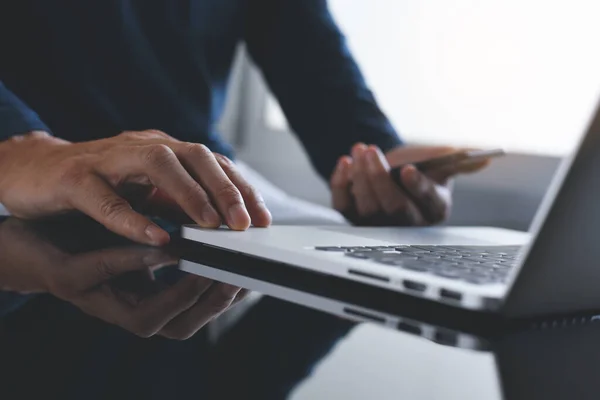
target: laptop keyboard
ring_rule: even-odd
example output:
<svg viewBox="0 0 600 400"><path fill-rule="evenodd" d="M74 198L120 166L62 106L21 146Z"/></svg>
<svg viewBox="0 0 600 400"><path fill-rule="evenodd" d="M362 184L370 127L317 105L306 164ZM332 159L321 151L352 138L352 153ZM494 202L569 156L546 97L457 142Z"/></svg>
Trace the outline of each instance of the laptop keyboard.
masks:
<svg viewBox="0 0 600 400"><path fill-rule="evenodd" d="M515 265L520 246L452 246L401 245L397 246L324 246L314 248L319 251L338 252L342 253L347 257L368 260L381 264L419 272L427 273L450 279L463 280L475 284L488 284L505 282L511 269Z"/></svg>

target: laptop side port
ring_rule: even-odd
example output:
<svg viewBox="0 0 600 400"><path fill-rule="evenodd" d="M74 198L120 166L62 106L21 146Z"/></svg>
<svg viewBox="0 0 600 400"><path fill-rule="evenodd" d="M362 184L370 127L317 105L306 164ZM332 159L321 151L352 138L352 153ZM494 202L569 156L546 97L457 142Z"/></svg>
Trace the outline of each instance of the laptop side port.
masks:
<svg viewBox="0 0 600 400"><path fill-rule="evenodd" d="M403 283L404 288L414 291L420 292L424 292L426 288L426 284L417 282L410 280L404 280Z"/></svg>
<svg viewBox="0 0 600 400"><path fill-rule="evenodd" d="M442 329L440 329L435 333L434 337L434 341L440 344L445 345L455 346L458 342L458 335L454 332Z"/></svg>
<svg viewBox="0 0 600 400"><path fill-rule="evenodd" d="M462 299L462 294L458 292L451 290L445 289L441 289L439 293L440 297L444 300L458 301L459 303Z"/></svg>
<svg viewBox="0 0 600 400"><path fill-rule="evenodd" d="M390 282L390 278L384 276L378 275L371 273L353 269L349 269L347 273L362 277L384 282Z"/></svg>
<svg viewBox="0 0 600 400"><path fill-rule="evenodd" d="M420 335L422 334L422 330L420 326L418 326L415 324L405 321L400 321L397 326L398 329L411 334Z"/></svg>

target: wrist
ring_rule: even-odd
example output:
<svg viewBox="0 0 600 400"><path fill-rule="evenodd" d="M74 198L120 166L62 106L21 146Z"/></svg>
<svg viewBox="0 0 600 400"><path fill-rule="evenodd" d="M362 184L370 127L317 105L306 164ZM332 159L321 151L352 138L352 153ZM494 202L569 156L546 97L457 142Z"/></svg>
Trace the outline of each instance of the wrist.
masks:
<svg viewBox="0 0 600 400"><path fill-rule="evenodd" d="M13 167L20 157L31 157L36 147L41 146L70 143L54 137L43 131L32 131L22 135L16 135L6 140L0 142L0 203L2 203L3 195L7 179L13 169Z"/></svg>

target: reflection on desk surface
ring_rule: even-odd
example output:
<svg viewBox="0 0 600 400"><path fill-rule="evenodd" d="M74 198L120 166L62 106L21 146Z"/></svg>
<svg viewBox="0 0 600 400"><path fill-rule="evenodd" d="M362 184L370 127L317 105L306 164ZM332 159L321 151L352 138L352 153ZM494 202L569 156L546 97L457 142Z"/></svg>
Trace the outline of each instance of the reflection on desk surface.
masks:
<svg viewBox="0 0 600 400"><path fill-rule="evenodd" d="M60 222L30 223L11 218L0 223L0 349L2 368L2 398L28 398L95 399L113 398L384 399L546 399L595 398L596 372L600 367L600 324L577 319L556 327L522 329L494 335L480 335L444 325L444 316L426 315L401 307L385 307L390 297L364 299L351 293L356 287L345 288L325 277L286 279L243 265L217 267L210 253L177 240L167 249L153 249L132 244L113 236L88 221ZM263 294L249 301L248 289ZM215 334L214 326L225 326Z"/></svg>

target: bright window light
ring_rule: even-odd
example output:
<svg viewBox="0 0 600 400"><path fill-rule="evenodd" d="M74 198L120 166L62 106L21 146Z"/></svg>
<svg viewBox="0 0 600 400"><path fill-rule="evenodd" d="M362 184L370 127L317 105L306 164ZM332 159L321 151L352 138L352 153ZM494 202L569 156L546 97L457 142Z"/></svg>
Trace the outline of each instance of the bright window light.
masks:
<svg viewBox="0 0 600 400"><path fill-rule="evenodd" d="M571 150L584 128L600 94L600 1L593 0L329 0L332 12L346 35L350 46L380 104L406 141L415 143L448 144L462 146L501 147L511 151L543 154L562 155ZM285 120L272 97L266 107L266 123L274 129L286 129Z"/></svg>

